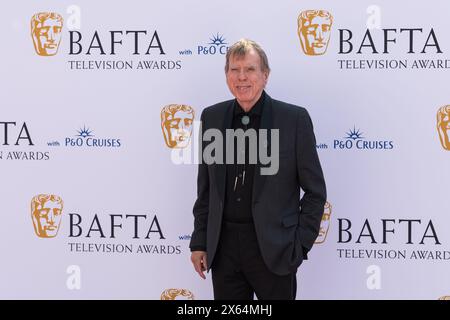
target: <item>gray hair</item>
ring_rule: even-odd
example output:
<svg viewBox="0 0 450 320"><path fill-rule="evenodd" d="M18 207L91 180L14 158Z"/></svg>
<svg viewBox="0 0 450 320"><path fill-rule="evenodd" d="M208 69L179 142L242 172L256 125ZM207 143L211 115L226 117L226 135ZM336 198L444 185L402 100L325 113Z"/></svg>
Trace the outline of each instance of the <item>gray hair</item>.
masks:
<svg viewBox="0 0 450 320"><path fill-rule="evenodd" d="M228 50L226 54L225 72L228 72L229 66L229 61L231 56L243 57L252 49L256 51L260 58L261 64L261 71L270 73L270 69L267 56L261 46L254 41L247 39L242 39L232 45Z"/></svg>

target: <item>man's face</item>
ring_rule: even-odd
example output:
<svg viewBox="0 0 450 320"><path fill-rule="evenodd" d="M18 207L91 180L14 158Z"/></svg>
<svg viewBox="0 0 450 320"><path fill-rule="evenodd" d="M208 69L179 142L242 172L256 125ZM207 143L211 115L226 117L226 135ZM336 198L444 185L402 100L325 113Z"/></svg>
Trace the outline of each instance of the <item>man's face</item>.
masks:
<svg viewBox="0 0 450 320"><path fill-rule="evenodd" d="M450 106L446 106L439 109L437 119L437 123L438 131L442 146L447 150L450 150Z"/></svg>
<svg viewBox="0 0 450 320"><path fill-rule="evenodd" d="M38 236L44 238L51 238L56 236L58 231L59 226L61 221L62 211L62 207L61 203L56 202L48 200L42 204L38 202L35 203L35 208L32 213L32 217L35 230Z"/></svg>
<svg viewBox="0 0 450 320"><path fill-rule="evenodd" d="M243 56L231 56L229 62L229 68L226 75L227 84L231 92L241 106L246 110L250 108L258 101L267 82L268 76L268 71L262 71L260 58L256 51L252 49Z"/></svg>
<svg viewBox="0 0 450 320"><path fill-rule="evenodd" d="M190 113L182 110L178 110L172 114L167 115L165 122L163 124L164 133L166 141L169 147L174 148L184 148L188 146L190 138L192 132L194 116L192 112Z"/></svg>
<svg viewBox="0 0 450 320"><path fill-rule="evenodd" d="M331 22L329 18L325 17L316 16L307 21L306 21L299 31L299 35L304 53L308 55L320 55L325 53L327 47L331 32Z"/></svg>
<svg viewBox="0 0 450 320"><path fill-rule="evenodd" d="M49 18L42 22L39 22L34 30L33 35L33 40L35 44L36 50L39 55L47 56L51 56L57 53L58 48L61 38L62 22L55 19Z"/></svg>

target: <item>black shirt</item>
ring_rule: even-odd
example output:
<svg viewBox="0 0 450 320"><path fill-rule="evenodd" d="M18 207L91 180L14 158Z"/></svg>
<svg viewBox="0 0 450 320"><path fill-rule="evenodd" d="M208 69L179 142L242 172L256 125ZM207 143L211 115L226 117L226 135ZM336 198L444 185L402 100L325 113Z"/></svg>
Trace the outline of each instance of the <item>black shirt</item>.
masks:
<svg viewBox="0 0 450 320"><path fill-rule="evenodd" d="M237 162L238 152L243 152L243 150L238 150L238 143L236 137L234 140L234 160L232 164L226 164L226 186L224 215L224 221L239 223L249 223L253 222L252 209L252 200L253 180L255 169L255 162L250 163L249 152L249 144L250 140L247 136L245 139L245 164L240 164ZM235 99L232 126L231 130L241 129L245 132L249 129L254 129L257 139L260 126L261 117L265 96L265 92L263 91L260 98L249 112L245 112ZM242 120L247 115L249 119L249 124L244 124ZM258 141L256 138L256 145L254 150L258 151ZM256 159L258 159L258 153L256 153Z"/></svg>

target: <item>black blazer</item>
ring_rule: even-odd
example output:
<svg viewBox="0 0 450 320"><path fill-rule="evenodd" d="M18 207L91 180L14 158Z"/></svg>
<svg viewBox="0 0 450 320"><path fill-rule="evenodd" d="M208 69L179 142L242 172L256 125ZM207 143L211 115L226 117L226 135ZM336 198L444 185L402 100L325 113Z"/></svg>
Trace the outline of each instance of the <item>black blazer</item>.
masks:
<svg viewBox="0 0 450 320"><path fill-rule="evenodd" d="M300 265L317 238L326 199L326 187L316 148L316 143L311 120L308 113L304 108L272 99L266 93L261 118L260 129L279 129L279 169L276 175L261 175L260 165L255 165L252 199L252 212L258 241L262 256L269 270L278 275L285 275L296 270ZM190 243L191 250L206 249L209 270L213 262L220 236L225 197L226 169L224 164L209 164L201 163L198 168L197 197L193 210L194 218L194 229ZM234 99L205 108L201 115L202 131L212 128L219 129L225 138L225 130L231 128L232 123ZM300 200L300 188L305 192ZM271 149L271 142L268 138L267 147Z"/></svg>

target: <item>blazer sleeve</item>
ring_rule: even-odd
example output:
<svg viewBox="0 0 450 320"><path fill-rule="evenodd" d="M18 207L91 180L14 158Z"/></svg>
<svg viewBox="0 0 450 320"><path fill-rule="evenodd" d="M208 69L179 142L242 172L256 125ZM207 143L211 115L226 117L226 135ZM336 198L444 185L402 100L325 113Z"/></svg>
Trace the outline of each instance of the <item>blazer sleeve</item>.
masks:
<svg viewBox="0 0 450 320"><path fill-rule="evenodd" d="M189 246L191 251L206 251L207 228L209 208L209 177L207 165L202 161L198 166L197 187L197 198L193 207L194 223L194 228ZM202 137L204 132L204 117L205 111L203 111L201 116L202 132ZM203 153L204 146L200 136L198 142L200 144L201 156Z"/></svg>
<svg viewBox="0 0 450 320"><path fill-rule="evenodd" d="M299 233L299 240L303 248L304 254L304 258L307 258L307 253L313 245L318 235L321 221L324 210L324 206L326 199L326 187L322 170L318 156L316 146L316 142L311 119L306 109L300 108L297 120L296 137L296 146L297 168L298 179L301 189L305 192L300 202Z"/></svg>

